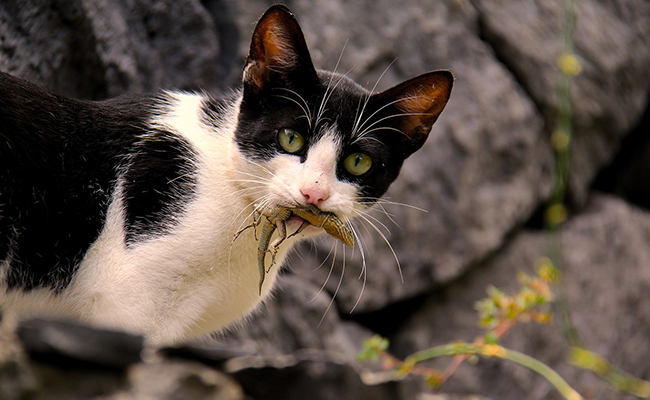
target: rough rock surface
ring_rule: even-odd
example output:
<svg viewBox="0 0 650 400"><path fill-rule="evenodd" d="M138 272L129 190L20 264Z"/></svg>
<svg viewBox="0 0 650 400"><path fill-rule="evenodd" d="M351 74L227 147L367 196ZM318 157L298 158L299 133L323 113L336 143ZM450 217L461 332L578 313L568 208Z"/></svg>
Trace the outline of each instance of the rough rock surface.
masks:
<svg viewBox="0 0 650 400"><path fill-rule="evenodd" d="M613 197L595 194L584 212L574 218L561 229L566 275L566 291L574 322L586 344L614 364L635 375L647 378L650 374L650 367L647 362L648 353L640 350L647 341L647 330L650 326L650 303L646 299L650 284L650 214ZM543 231L521 231L498 255L475 267L474 271L455 285L428 300L406 323L394 343L396 352L405 355L415 350L460 339L470 341L480 334L474 303L485 296L485 288L490 284L510 293L516 293L518 284L515 278L518 270L532 274L535 261L547 254L547 236ZM463 369L449 385L449 389L464 392L477 392L498 399L550 399L561 398L549 384L532 372L501 361L480 362L478 366ZM582 394L592 393L590 399L629 398L623 396L619 397L591 375L566 363L568 349L557 328L537 325L520 325L502 342L505 346L529 354L553 367Z"/></svg>
<svg viewBox="0 0 650 400"><path fill-rule="evenodd" d="M0 397L4 400L19 400L24 399L43 400L58 399L155 400L190 399L203 400L243 400L247 399L240 385L231 377L210 367L192 360L166 359L150 351L143 351L142 338L120 332L100 330L66 322L38 320L22 321L17 325L13 318L5 316L0 327Z"/></svg>
<svg viewBox="0 0 650 400"><path fill-rule="evenodd" d="M0 69L48 87L62 94L93 99L117 95L127 92L153 91L159 88L198 89L215 90L224 85L216 74L219 61L219 37L212 18L199 0L175 1L44 0L10 0L0 3ZM223 32L222 36L227 37L229 32Z"/></svg>
<svg viewBox="0 0 650 400"><path fill-rule="evenodd" d="M552 184L553 156L547 139L555 123L557 60L561 48L562 4L538 0L497 2L480 0L394 2L379 0L313 2L296 0L287 2L301 21L317 67L338 70L379 91L431 69L451 69L456 78L452 98L423 149L409 160L386 198L427 210L385 203L368 218L387 236L401 264L402 279L390 247L373 228L361 223L367 271L363 275L360 253L328 255L334 242L326 239L305 247L293 257L275 298L246 323L211 342L141 356L125 367L61 369L61 357L38 359L36 349L13 338L0 337L0 398L91 398L128 399L181 398L258 399L475 399L477 394L497 399L550 399L558 397L548 384L527 370L498 361L482 360L477 366L463 365L439 395L426 394L413 379L367 387L364 372L377 367L354 361L362 340L376 331L391 337L394 351L401 356L418 349L455 340L471 340L479 333L473 303L483 297L488 284L514 291L516 270L529 268L546 250L546 235L539 229L539 215ZM619 366L649 380L647 333L650 329L648 264L650 260L650 188L647 183L650 76L650 4L642 0L577 1L576 52L585 66L573 83L574 138L571 177L572 212L562 231L567 270L567 291L577 327L588 344ZM255 21L270 3L264 0L219 0L77 0L11 1L0 2L0 68L70 96L96 99L128 92L167 88L219 90L237 78ZM530 325L516 328L503 344L533 355L550 364L589 399L629 399L606 389L597 379L564 363L566 347L555 328ZM73 327L65 334L95 335ZM80 357L64 352L66 362ZM133 340L110 335L116 342ZM594 193L594 187L614 195Z"/></svg>
<svg viewBox="0 0 650 400"><path fill-rule="evenodd" d="M611 161L619 147L620 140L637 124L648 103L648 86L650 82L650 55L647 50L650 46L650 3L631 0L581 1L576 8L575 51L583 62L583 72L575 78L572 92L575 130L574 144L572 149L571 188L574 200L582 204L587 200L589 187L599 169ZM509 68L535 103L549 126L553 126L555 117L558 56L562 50L563 14L563 2L520 2L516 1L498 2L478 0L473 2L480 11L483 36L491 43L498 58Z"/></svg>

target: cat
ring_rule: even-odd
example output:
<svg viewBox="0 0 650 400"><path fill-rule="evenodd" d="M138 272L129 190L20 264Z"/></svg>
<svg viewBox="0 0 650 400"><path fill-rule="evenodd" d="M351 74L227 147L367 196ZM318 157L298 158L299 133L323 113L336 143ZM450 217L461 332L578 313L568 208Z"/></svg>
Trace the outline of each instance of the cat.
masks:
<svg viewBox="0 0 650 400"><path fill-rule="evenodd" d="M421 147L450 96L454 76L445 70L426 73L374 95L342 74L314 69L302 30L287 7L275 4L260 19L254 31L240 89L222 98L171 90L149 95L130 95L102 101L83 101L63 97L4 73L0 73L0 309L20 315L43 315L67 318L144 335L153 344L178 343L224 329L249 315L269 296L288 251L296 242L322 233L322 229L312 225L282 243L259 294L257 261L258 231L248 228L256 212L276 207L317 207L347 223L376 202L398 175L404 160ZM295 215L286 221L287 232L296 232L304 221Z"/></svg>

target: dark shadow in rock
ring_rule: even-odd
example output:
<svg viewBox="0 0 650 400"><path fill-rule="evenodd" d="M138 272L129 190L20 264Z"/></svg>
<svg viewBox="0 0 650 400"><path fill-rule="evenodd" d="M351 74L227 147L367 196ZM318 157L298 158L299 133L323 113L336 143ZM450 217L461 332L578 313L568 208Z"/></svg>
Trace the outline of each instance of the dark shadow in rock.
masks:
<svg viewBox="0 0 650 400"><path fill-rule="evenodd" d="M599 191L608 192L646 209L650 209L650 181L648 177L650 173L650 105L646 110L641 120L634 130L622 141L620 150L612 163L599 173L594 182L592 188Z"/></svg>
<svg viewBox="0 0 650 400"><path fill-rule="evenodd" d="M304 360L294 365L278 368L267 367L261 368L247 368L234 373L233 377L237 380L248 394L255 399L274 400L300 400L304 399L317 400L343 400L364 399L385 400L402 398L399 395L399 384L395 382L390 382L374 386L370 386L363 383L358 373L350 365L331 362Z"/></svg>
<svg viewBox="0 0 650 400"><path fill-rule="evenodd" d="M140 357L143 347L143 337L122 332L103 330L68 322L38 319L32 319L20 323L17 330L17 334L26 352L32 359L42 362L54 364L59 368L85 368L124 369L130 365L141 361Z"/></svg>
<svg viewBox="0 0 650 400"><path fill-rule="evenodd" d="M386 307L377 311L361 313L340 313L341 319L354 321L371 330L385 337L391 337L414 312L418 310L420 306L430 297L426 295L420 295L413 298L387 305Z"/></svg>

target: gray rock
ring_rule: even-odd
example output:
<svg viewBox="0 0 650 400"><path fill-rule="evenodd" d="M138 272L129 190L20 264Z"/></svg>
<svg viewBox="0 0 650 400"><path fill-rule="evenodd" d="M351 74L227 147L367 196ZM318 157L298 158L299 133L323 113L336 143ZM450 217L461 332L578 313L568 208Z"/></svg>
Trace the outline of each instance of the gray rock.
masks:
<svg viewBox="0 0 650 400"><path fill-rule="evenodd" d="M415 400L491 400L486 397L474 395L460 395L438 394L420 394Z"/></svg>
<svg viewBox="0 0 650 400"><path fill-rule="evenodd" d="M240 385L230 376L201 364L184 361L165 361L144 363L136 365L129 373L130 385L126 391L119 392L108 400L174 400L178 399L207 400L243 400L247 399Z"/></svg>
<svg viewBox="0 0 650 400"><path fill-rule="evenodd" d="M233 378L203 364L177 359L171 360L158 356L150 348L145 362L140 359L141 339L124 333L104 331L66 322L40 320L21 323L16 330L16 324L12 317L6 317L0 325L0 398L4 400L32 399L37 400L76 399L129 400L162 400L185 399L208 400L242 400L246 398L241 388Z"/></svg>
<svg viewBox="0 0 650 400"><path fill-rule="evenodd" d="M21 321L18 327L17 334L22 343L22 347L30 357L62 366L100 367L104 368L123 369L132 364L139 362L144 342L142 337L121 332L98 329L68 322L33 319L34 320Z"/></svg>
<svg viewBox="0 0 650 400"><path fill-rule="evenodd" d="M362 348L362 341L373 333L352 322L341 321L336 310L330 309L332 301L330 296L309 283L290 275L284 276L274 299L269 302L243 326L217 339L218 346L237 349L248 354L227 361L223 368L232 374L253 397L261 399L351 399L367 398L387 400L401 398L398 394L408 392L413 384L390 381L375 385L367 385L362 377L365 371L377 370L377 365L360 363L356 359Z"/></svg>
<svg viewBox="0 0 650 400"><path fill-rule="evenodd" d="M588 346L614 364L635 375L647 379L650 375L650 368L647 362L647 333L650 328L650 302L646 300L650 284L650 248L648 244L650 228L650 214L630 206L615 198L599 195L592 199L584 213L574 218L563 227L561 234L567 294L575 325ZM532 267L537 259L548 253L547 235L542 232L524 231L516 236L499 254L479 266L469 275L430 300L404 326L394 342L395 352L402 356L421 349L458 340L471 341L481 334L474 305L476 301L486 297L485 290L490 284L511 294L518 290L516 275L519 270L532 274ZM445 392L476 393L499 399L557 399L562 398L547 382L532 372L504 361L481 360L477 366L464 365L445 387ZM590 373L566 364L568 349L557 327L523 324L514 329L501 343L505 346L529 354L554 368L578 391L595 399L630 399L634 397L618 395ZM446 361L437 365L444 369Z"/></svg>
<svg viewBox="0 0 650 400"><path fill-rule="evenodd" d="M328 294L309 283L291 275L284 275L281 280L281 285L274 299L269 302L243 326L217 338L217 344L195 344L199 350L202 345L208 352L215 347L233 349L248 354L235 357L225 362L222 368L238 380L247 393L257 399L351 399L369 398L379 400L414 399L425 394L415 380L394 381L388 378L377 382L367 377L372 374L385 376L385 372L378 362L362 362L356 361L364 340L372 336L372 332L353 322L341 320L336 310L330 308L332 300Z"/></svg>
<svg viewBox="0 0 650 400"><path fill-rule="evenodd" d="M298 400L302 399L325 400L350 400L363 399L386 400L401 399L400 383L391 381L371 386L365 384L360 377L358 371L348 364L334 362L329 358L321 359L309 357L302 359L294 359L287 365L249 367L236 371L234 375L251 396L258 399Z"/></svg>
<svg viewBox="0 0 650 400"><path fill-rule="evenodd" d="M576 1L575 51L584 63L583 72L575 78L572 93L575 130L571 169L571 189L574 200L581 205L586 201L589 186L599 169L612 160L622 139L639 121L647 106L650 81L650 3L641 0ZM500 2L476 0L472 2L479 10L483 29L481 33L499 58L514 74L540 110L550 131L554 125L557 101L556 89L558 78L557 60L562 50L564 2L532 1L525 2L513 1Z"/></svg>
<svg viewBox="0 0 650 400"><path fill-rule="evenodd" d="M274 298L266 302L260 311L248 319L245 324L225 334L219 342L226 340L227 344L244 352L271 359L276 356L290 354L299 349L309 349L328 352L348 361L354 361L356 355L361 349L362 340L372 333L353 324L347 324L341 320L328 294L317 287L294 276L289 275L282 277Z"/></svg>
<svg viewBox="0 0 650 400"><path fill-rule="evenodd" d="M650 107L646 110L642 122L622 142L621 149L610 166L600 172L594 184L594 189L612 193L626 200L643 208L650 209L650 183L647 178L650 173L650 143L647 139L647 132L650 132Z"/></svg>
<svg viewBox="0 0 650 400"><path fill-rule="evenodd" d="M54 90L59 93L82 98L100 98L130 92L152 91L161 87L168 88L217 90L229 76L217 77L217 66L219 62L219 40L212 17L198 0L174 1L157 1L59 0L33 1L11 0L0 3L0 69Z"/></svg>

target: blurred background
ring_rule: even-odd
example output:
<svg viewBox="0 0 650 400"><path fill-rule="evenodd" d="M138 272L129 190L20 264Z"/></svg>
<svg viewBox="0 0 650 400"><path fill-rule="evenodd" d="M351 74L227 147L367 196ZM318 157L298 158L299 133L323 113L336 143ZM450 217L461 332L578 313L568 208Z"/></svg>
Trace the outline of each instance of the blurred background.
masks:
<svg viewBox="0 0 650 400"><path fill-rule="evenodd" d="M363 271L359 252L344 251L328 238L304 246L292 256L274 299L246 323L212 340L166 351L140 353L141 343L126 335L95 332L84 327L41 321L17 326L5 318L0 333L0 399L478 399L560 399L548 383L529 370L502 361L481 359L477 365L463 364L439 395L431 394L416 378L367 386L367 372L378 366L355 361L363 340L378 332L391 340L390 351L401 358L414 351L458 340L471 341L480 333L475 305L490 284L510 292L517 291L517 271L531 273L536 262L549 252L542 214L553 187L554 156L549 139L556 125L557 90L565 8L564 1L516 0L294 0L285 2L296 15L304 31L316 67L346 73L365 87L381 90L428 70L449 69L456 75L452 97L423 149L407 161L400 176L385 198L395 203L376 209L377 225L391 246L372 228L362 229L367 269ZM650 113L650 3L645 0L578 0L574 50L583 65L572 86L573 137L568 192L568 218L560 227L568 301L577 327L589 347L640 378L650 379ZM206 91L216 95L238 86L254 23L272 2L259 0L4 0L0 5L0 69L75 98L98 99L161 88ZM611 390L591 374L566 363L568 348L556 326L522 325L513 330L501 343L531 355L553 367L585 397L591 399L633 399Z"/></svg>

